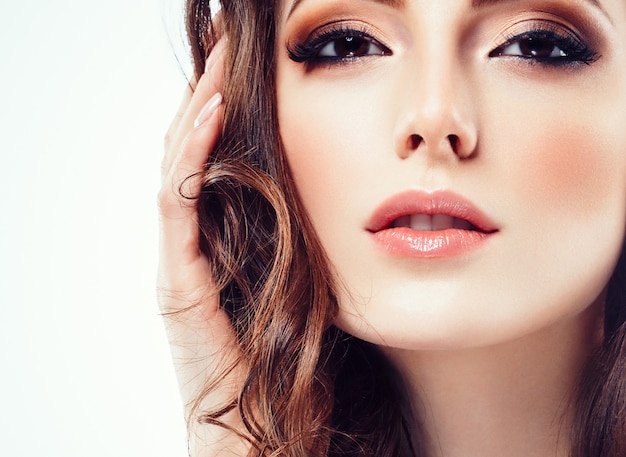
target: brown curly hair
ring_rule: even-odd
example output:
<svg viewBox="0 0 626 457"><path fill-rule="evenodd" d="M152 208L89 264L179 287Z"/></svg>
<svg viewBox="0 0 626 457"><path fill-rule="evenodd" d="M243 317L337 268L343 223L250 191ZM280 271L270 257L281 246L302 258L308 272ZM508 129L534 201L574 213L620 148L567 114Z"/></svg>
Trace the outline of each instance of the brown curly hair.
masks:
<svg viewBox="0 0 626 457"><path fill-rule="evenodd" d="M207 165L198 203L202 251L209 257L220 292L220 303L229 315L241 349L240 364L246 367L238 398L208 411L200 409L201 401L233 367L227 367L207 383L207 388L198 398L190 420L220 425L223 415L237 407L246 430L232 430L246 437L251 443L250 456L420 456L418 425L405 406L405 391L399 375L376 347L347 335L332 325L338 308L334 284L325 255L298 197L285 160L277 123L275 75L275 33L279 2L267 0L221 0L220 33L211 19L210 0L186 0L187 29L197 79L202 74L207 57L222 32L228 36L225 73L223 134ZM626 451L626 262L623 252L608 288L604 344L592 358L580 384L577 419L573 431L573 457L624 457Z"/></svg>

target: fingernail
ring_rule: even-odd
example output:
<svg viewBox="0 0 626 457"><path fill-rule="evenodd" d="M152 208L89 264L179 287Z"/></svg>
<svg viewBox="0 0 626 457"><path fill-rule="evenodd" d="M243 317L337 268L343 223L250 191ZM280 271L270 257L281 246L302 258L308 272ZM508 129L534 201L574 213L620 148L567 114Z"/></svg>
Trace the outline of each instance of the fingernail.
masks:
<svg viewBox="0 0 626 457"><path fill-rule="evenodd" d="M194 127L196 128L198 127L208 120L211 115L217 108L221 104L222 100L222 95L218 92L212 96L202 109L194 122Z"/></svg>
<svg viewBox="0 0 626 457"><path fill-rule="evenodd" d="M209 71L216 61L217 58L222 54L224 46L227 41L226 37L221 37L218 41L212 50L205 64L205 73Z"/></svg>

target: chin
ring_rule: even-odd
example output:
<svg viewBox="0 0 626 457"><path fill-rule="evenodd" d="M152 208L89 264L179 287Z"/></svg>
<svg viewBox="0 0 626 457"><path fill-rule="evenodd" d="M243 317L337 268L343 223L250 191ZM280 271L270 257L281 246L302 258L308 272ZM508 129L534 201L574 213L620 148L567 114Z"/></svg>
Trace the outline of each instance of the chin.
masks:
<svg viewBox="0 0 626 457"><path fill-rule="evenodd" d="M482 298L449 301L435 300L418 302L386 301L385 306L370 299L366 305L340 299L340 312L335 324L344 331L356 337L381 347L413 351L457 351L506 345L518 341L540 340L543 334L557 335L561 329L575 328L579 319L582 325L591 320L602 326L604 292L594 294L595 299L581 299L574 303L568 300L561 305L550 300L550 306L535 301L536 307L531 313L524 299L510 300L505 303L493 296Z"/></svg>

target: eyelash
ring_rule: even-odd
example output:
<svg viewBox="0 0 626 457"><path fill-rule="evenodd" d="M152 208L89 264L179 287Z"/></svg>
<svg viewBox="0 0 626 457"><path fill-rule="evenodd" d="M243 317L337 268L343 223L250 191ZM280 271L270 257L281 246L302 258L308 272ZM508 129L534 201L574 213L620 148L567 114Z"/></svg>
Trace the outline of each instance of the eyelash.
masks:
<svg viewBox="0 0 626 457"><path fill-rule="evenodd" d="M504 57L521 59L530 63L553 67L583 64L590 65L601 57L572 32L564 31L556 25L542 23L533 25L532 29L521 33L503 37L505 42L489 53L489 58L497 58ZM298 63L303 63L310 69L323 65L348 64L365 57L380 55L386 56L392 55L392 51L372 36L367 27L359 28L349 27L339 24L317 33L303 41L287 45L288 54L290 59ZM374 46L380 49L380 53L373 53L349 56L324 56L320 54L324 48L334 43L336 47L340 40L355 39L362 45ZM507 54L506 49L512 46L520 46L524 41L528 45L533 39L538 44L552 46L553 53L558 48L562 54L558 56L531 56Z"/></svg>
<svg viewBox="0 0 626 457"><path fill-rule="evenodd" d="M572 32L563 31L555 26L543 24L535 26L530 30L511 36L505 38L505 42L494 50L490 52L489 57L493 58L504 57L521 59L527 61L532 64L537 64L554 67L575 65L582 64L590 65L599 59L599 54L594 51ZM506 49L516 45L520 47L524 41L528 46L533 39L537 45L541 44L551 46L552 53L558 48L561 54L557 56L519 55L506 53Z"/></svg>
<svg viewBox="0 0 626 457"><path fill-rule="evenodd" d="M305 64L311 68L324 64L328 65L345 64L351 63L362 58L373 56L388 55L392 55L392 51L372 36L371 32L366 27L360 28L349 27L339 24L317 33L307 39L303 42L289 43L287 47L289 58L295 62ZM349 39L355 39L362 45L367 45L371 48L373 46L381 50L380 52L349 56L324 56L320 54L326 47L334 43L336 47L341 41Z"/></svg>

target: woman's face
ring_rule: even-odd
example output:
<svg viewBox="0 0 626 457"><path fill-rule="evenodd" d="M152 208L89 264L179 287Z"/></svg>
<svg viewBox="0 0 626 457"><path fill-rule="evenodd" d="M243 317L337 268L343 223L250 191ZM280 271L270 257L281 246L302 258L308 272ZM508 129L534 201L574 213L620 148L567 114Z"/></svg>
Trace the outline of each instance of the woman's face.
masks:
<svg viewBox="0 0 626 457"><path fill-rule="evenodd" d="M497 343L537 331L581 312L602 294L622 246L626 214L626 1L610 0L283 0L279 21L277 79L280 132L299 193L338 279L340 307L339 326L356 336L376 343L412 349L455 348Z"/></svg>

